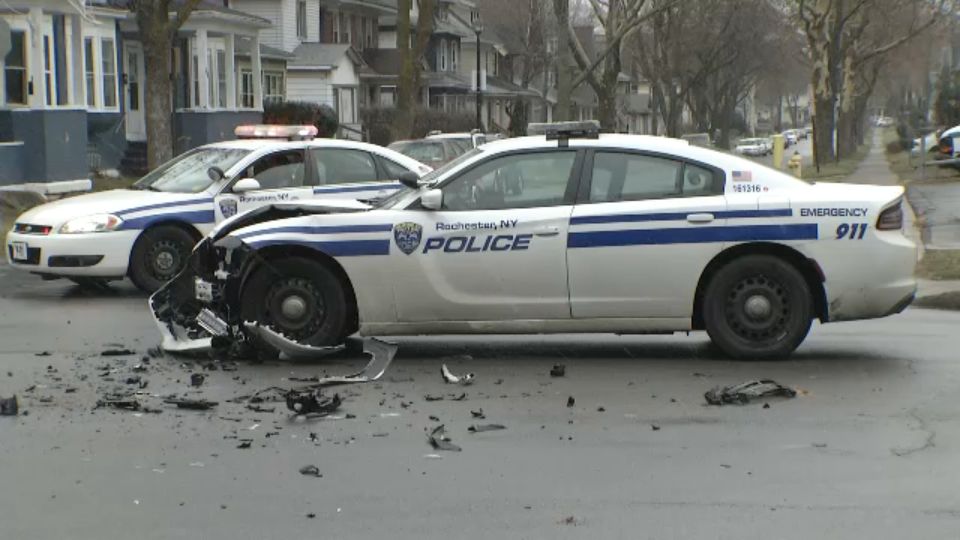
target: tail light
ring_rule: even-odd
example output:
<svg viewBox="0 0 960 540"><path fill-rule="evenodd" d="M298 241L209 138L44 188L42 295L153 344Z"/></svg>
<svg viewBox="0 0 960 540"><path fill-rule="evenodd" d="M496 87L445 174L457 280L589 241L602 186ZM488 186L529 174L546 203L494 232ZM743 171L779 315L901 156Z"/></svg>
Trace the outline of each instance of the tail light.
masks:
<svg viewBox="0 0 960 540"><path fill-rule="evenodd" d="M894 205L882 211L879 216L877 221L876 228L879 230L898 230L902 228L903 224L903 220L902 199Z"/></svg>

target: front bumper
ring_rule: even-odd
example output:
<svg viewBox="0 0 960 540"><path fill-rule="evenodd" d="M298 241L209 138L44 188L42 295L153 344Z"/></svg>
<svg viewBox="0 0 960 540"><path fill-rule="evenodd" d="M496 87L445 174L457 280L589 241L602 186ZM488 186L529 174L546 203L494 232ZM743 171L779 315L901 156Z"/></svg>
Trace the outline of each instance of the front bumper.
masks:
<svg viewBox="0 0 960 540"><path fill-rule="evenodd" d="M4 248L8 263L15 268L35 273L64 276L112 277L122 277L126 275L131 251L139 233L135 230L82 234L59 234L53 233L48 235L24 234L11 231L7 235ZM25 261L14 259L14 242L26 244L29 258Z"/></svg>

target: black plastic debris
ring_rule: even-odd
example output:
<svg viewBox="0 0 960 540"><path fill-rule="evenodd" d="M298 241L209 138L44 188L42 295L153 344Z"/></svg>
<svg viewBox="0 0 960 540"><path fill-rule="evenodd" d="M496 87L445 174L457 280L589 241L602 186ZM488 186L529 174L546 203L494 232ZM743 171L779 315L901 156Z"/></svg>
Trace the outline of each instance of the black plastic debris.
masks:
<svg viewBox="0 0 960 540"><path fill-rule="evenodd" d="M124 383L130 385L139 385L143 379L139 376L130 376L130 377L125 378Z"/></svg>
<svg viewBox="0 0 960 540"><path fill-rule="evenodd" d="M658 424L655 423L651 424L651 430L654 431L659 431L661 428L662 427Z"/></svg>
<svg viewBox="0 0 960 540"><path fill-rule="evenodd" d="M34 356L39 357L44 357L51 356L51 353L48 351L43 351L38 353L37 354L36 352Z"/></svg>
<svg viewBox="0 0 960 540"><path fill-rule="evenodd" d="M796 396L796 390L768 379L753 380L738 384L721 387L715 387L704 394L707 403L713 405L736 404L745 404L758 399L777 396L781 397L792 398Z"/></svg>
<svg viewBox="0 0 960 540"><path fill-rule="evenodd" d="M445 428L443 424L433 429L428 436L428 441L432 448L436 450L459 452L463 450L458 446L452 443L450 439L445 434Z"/></svg>
<svg viewBox="0 0 960 540"><path fill-rule="evenodd" d="M320 473L319 468L315 465L307 465L300 468L299 471L300 474L306 476L310 476L318 478L322 478L323 475Z"/></svg>
<svg viewBox="0 0 960 540"><path fill-rule="evenodd" d="M322 396L319 390L310 390L302 391L292 390L286 394L286 404L288 409L299 415L307 415L311 414L322 415L327 415L337 410L340 406L342 401L338 393L330 398Z"/></svg>
<svg viewBox="0 0 960 540"><path fill-rule="evenodd" d="M164 403L176 405L178 408L192 410L207 410L218 405L220 403L203 399L171 398L173 399L165 399Z"/></svg>
<svg viewBox="0 0 960 540"><path fill-rule="evenodd" d="M467 394L466 393L462 393L459 395L448 394L449 399L452 401L462 401L466 400L467 396Z"/></svg>
<svg viewBox="0 0 960 540"><path fill-rule="evenodd" d="M205 375L200 373L193 373L190 377L190 382L191 386L195 387L199 387L204 383L205 379Z"/></svg>
<svg viewBox="0 0 960 540"><path fill-rule="evenodd" d="M561 364L556 364L551 368L550 373L550 377L565 377L565 365Z"/></svg>
<svg viewBox="0 0 960 540"><path fill-rule="evenodd" d="M122 356L135 355L136 353L135 351L128 349L106 349L99 354L102 356L107 357Z"/></svg>
<svg viewBox="0 0 960 540"><path fill-rule="evenodd" d="M468 373L461 376L454 375L447 367L446 364L442 364L441 369L441 374L445 383L452 384L458 384L464 386L471 385L474 381L475 377L475 373Z"/></svg>
<svg viewBox="0 0 960 540"><path fill-rule="evenodd" d="M440 418L434 415L431 415L427 418L429 418L429 420L436 422L440 422Z"/></svg>
<svg viewBox="0 0 960 540"><path fill-rule="evenodd" d="M568 397L568 398L566 406L569 408L570 408L574 407L575 403L575 400L573 396Z"/></svg>
<svg viewBox="0 0 960 540"><path fill-rule="evenodd" d="M444 396L440 395L427 394L425 395L424 396L424 400L430 402L436 401L440 401L444 400Z"/></svg>
<svg viewBox="0 0 960 540"><path fill-rule="evenodd" d="M276 411L276 407L263 407L258 405L252 404L248 404L246 407L247 409L255 412L264 413L272 413Z"/></svg>
<svg viewBox="0 0 960 540"><path fill-rule="evenodd" d="M506 429L506 426L499 424L482 424L480 425L472 425L468 427L468 432L473 433L477 433L489 431L504 430Z"/></svg>
<svg viewBox="0 0 960 540"><path fill-rule="evenodd" d="M19 411L19 404L16 395L11 396L13 397L7 398L0 398L0 416L16 416Z"/></svg>
<svg viewBox="0 0 960 540"><path fill-rule="evenodd" d="M240 439L238 444L236 448L239 449L247 449L251 448L252 443L254 439Z"/></svg>
<svg viewBox="0 0 960 540"><path fill-rule="evenodd" d="M470 411L473 418L480 419L484 419L486 418L482 408L479 408L481 409L475 411L473 410Z"/></svg>
<svg viewBox="0 0 960 540"><path fill-rule="evenodd" d="M138 400L132 397L126 396L105 396L104 398L98 401L96 407L99 408L114 408L133 411L137 411L141 409L141 406Z"/></svg>

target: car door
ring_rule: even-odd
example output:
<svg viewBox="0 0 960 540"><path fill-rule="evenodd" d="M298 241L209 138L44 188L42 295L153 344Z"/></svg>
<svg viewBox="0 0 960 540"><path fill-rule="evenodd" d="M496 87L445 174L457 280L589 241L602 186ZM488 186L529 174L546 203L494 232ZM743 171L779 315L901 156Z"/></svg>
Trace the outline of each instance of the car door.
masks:
<svg viewBox="0 0 960 540"><path fill-rule="evenodd" d="M469 168L442 185L443 203L439 210L417 209L398 212L390 263L391 272L398 277L394 284L399 320L403 322L444 321L490 321L524 319L566 319L570 318L565 252L568 225L575 197L581 159L575 149L546 149L495 155ZM503 190L505 176L524 175L524 190Z"/></svg>
<svg viewBox="0 0 960 540"><path fill-rule="evenodd" d="M637 318L690 317L694 293L702 270L723 247L723 230L726 220L726 203L723 194L724 175L719 169L670 156L599 149L590 153L584 167L584 180L571 219L567 253L572 313L573 318L626 317Z"/></svg>
<svg viewBox="0 0 960 540"><path fill-rule="evenodd" d="M388 174L381 168L372 154L363 150L344 148L309 148L308 152L309 160L316 174L317 185L313 190L314 198L350 198L367 201L375 201L388 196L401 187L396 178L388 179Z"/></svg>
<svg viewBox="0 0 960 540"><path fill-rule="evenodd" d="M306 159L304 149L298 148L275 151L262 156L243 169L221 192L215 199L215 216L217 222L261 206L275 203L309 199L314 196L314 180L311 167ZM240 179L253 178L260 184L259 189L239 193L233 192L233 187Z"/></svg>

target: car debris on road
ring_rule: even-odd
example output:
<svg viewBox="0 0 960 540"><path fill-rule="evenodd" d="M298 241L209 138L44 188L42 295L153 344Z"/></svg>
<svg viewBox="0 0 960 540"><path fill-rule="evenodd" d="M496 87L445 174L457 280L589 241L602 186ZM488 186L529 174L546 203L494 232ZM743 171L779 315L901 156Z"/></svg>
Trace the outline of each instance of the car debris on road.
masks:
<svg viewBox="0 0 960 540"><path fill-rule="evenodd" d="M776 396L790 398L796 397L797 393L795 389L782 385L770 379L762 379L748 381L738 384L721 387L717 386L706 392L704 396L708 404L714 405L735 404L745 404L763 398Z"/></svg>
<svg viewBox="0 0 960 540"><path fill-rule="evenodd" d="M461 376L457 376L452 373L445 364L442 364L441 369L441 374L445 383L452 384L458 384L462 386L473 384L475 378L475 374L471 372Z"/></svg>
<svg viewBox="0 0 960 540"><path fill-rule="evenodd" d="M310 476L318 478L322 478L323 476L316 465L305 465L299 469L299 474L306 476Z"/></svg>
<svg viewBox="0 0 960 540"><path fill-rule="evenodd" d="M549 373L551 377L565 377L565 365L561 364L555 364L551 369Z"/></svg>
<svg viewBox="0 0 960 540"><path fill-rule="evenodd" d="M468 432L473 433L478 433L482 432L491 431L503 430L507 429L505 425L499 424L483 424L479 425L472 425L468 427Z"/></svg>
<svg viewBox="0 0 960 540"><path fill-rule="evenodd" d="M450 438L445 435L445 426L441 424L431 431L428 436L428 443L436 450L450 451L459 452L463 450L460 447L452 443Z"/></svg>
<svg viewBox="0 0 960 540"><path fill-rule="evenodd" d="M0 416L16 416L19 411L19 404L16 395L9 398L0 398Z"/></svg>
<svg viewBox="0 0 960 540"><path fill-rule="evenodd" d="M169 398L164 400L164 403L175 405L179 408L191 410L208 410L218 405L219 402L202 399L174 398Z"/></svg>

